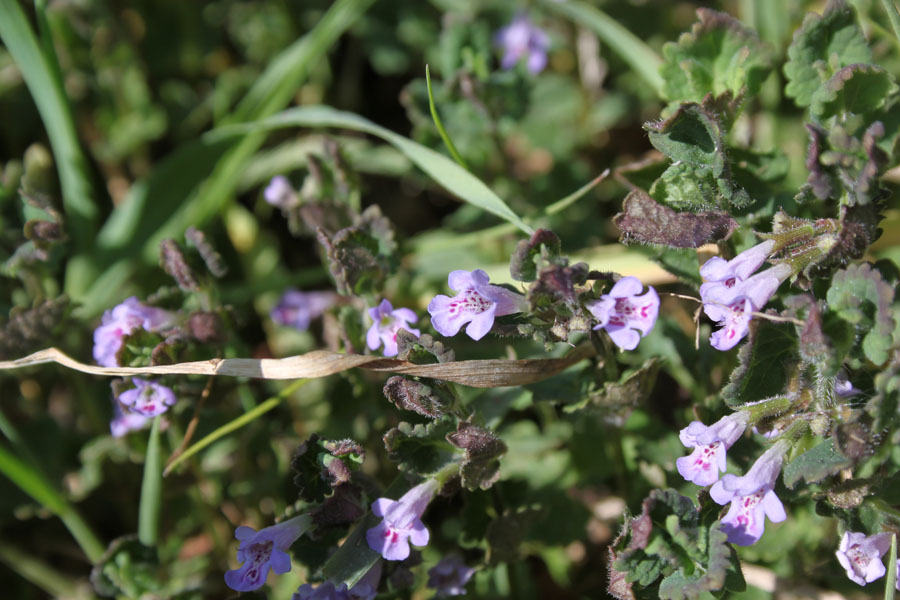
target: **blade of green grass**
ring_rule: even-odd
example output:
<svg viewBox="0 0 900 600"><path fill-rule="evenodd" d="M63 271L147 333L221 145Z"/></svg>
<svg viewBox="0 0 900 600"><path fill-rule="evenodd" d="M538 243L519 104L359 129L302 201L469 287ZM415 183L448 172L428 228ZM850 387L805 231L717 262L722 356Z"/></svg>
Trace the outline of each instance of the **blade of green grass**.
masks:
<svg viewBox="0 0 900 600"><path fill-rule="evenodd" d="M211 142L223 136L231 136L252 132L256 133L291 127L334 127L358 131L377 136L396 147L421 169L445 189L462 200L504 219L528 234L534 230L509 208L504 201L479 179L443 155L374 123L356 114L337 110L326 106L308 106L289 109L269 118L250 123L221 128L206 135Z"/></svg>
<svg viewBox="0 0 900 600"><path fill-rule="evenodd" d="M49 511L60 517L63 522L92 563L98 562L104 551L104 547L74 508L46 479L44 475L35 468L19 459L4 447L0 445L0 471L18 487Z"/></svg>
<svg viewBox="0 0 900 600"><path fill-rule="evenodd" d="M663 81L659 73L661 58L644 42L616 21L598 9L586 3L575 0L560 2L553 0L542 0L541 4L549 11L564 15L577 24L590 28L627 64L649 85L660 95Z"/></svg>
<svg viewBox="0 0 900 600"><path fill-rule="evenodd" d="M426 72L426 80L429 103L430 110L434 123L445 146L456 162L465 169L468 170L468 167L456 148L446 131L438 114L434 100L430 76L429 66L426 64L425 70Z"/></svg>
<svg viewBox="0 0 900 600"><path fill-rule="evenodd" d="M275 396L268 399L239 417L218 428L189 447L166 466L163 472L164 477L180 464L223 437L250 423L276 407L286 398L310 380L300 379L291 383Z"/></svg>
<svg viewBox="0 0 900 600"><path fill-rule="evenodd" d="M895 596L897 575L897 535L893 533L892 537L890 553L889 557L885 591L884 596L884 600L894 600Z"/></svg>
<svg viewBox="0 0 900 600"><path fill-rule="evenodd" d="M155 546L157 542L159 516L161 507L162 469L160 445L160 417L158 416L153 420L146 453L139 506L138 537L139 541L146 546Z"/></svg>
<svg viewBox="0 0 900 600"><path fill-rule="evenodd" d="M0 0L0 38L18 67L40 114L52 148L60 180L67 228L73 239L77 248L83 250L92 244L99 211L95 202L95 192L91 182L89 164L79 144L71 110L64 88L58 64L49 39L45 44L39 42L25 16L18 0ZM44 23L43 4L39 3L36 7L39 22Z"/></svg>
<svg viewBox="0 0 900 600"><path fill-rule="evenodd" d="M882 0L882 3L887 14L896 38L900 41L900 13L898 10L896 5L893 0Z"/></svg>

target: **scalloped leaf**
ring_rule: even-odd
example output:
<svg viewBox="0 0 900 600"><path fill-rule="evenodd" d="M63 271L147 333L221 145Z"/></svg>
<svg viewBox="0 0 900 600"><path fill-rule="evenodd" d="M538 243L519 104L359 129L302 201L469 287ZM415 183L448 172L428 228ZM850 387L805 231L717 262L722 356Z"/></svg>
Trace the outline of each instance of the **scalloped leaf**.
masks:
<svg viewBox="0 0 900 600"><path fill-rule="evenodd" d="M864 64L852 64L840 69L815 91L811 99L810 111L820 119L825 119L845 112L861 114L876 110L885 104L886 98L897 91L897 86L892 76L880 66Z"/></svg>
<svg viewBox="0 0 900 600"><path fill-rule="evenodd" d="M855 63L869 63L872 59L870 48L858 24L855 11L842 0L829 0L823 15L812 13L807 14L800 29L795 32L793 40L787 50L788 60L783 69L788 81L785 90L786 95L793 98L798 106L809 107L816 92L837 70Z"/></svg>
<svg viewBox="0 0 900 600"><path fill-rule="evenodd" d="M400 470L422 476L431 475L450 463L458 461L461 453L447 441L446 436L456 430L456 420L449 415L425 425L421 424L412 425L403 421L383 435L383 440L390 459L398 464Z"/></svg>
<svg viewBox="0 0 900 600"><path fill-rule="evenodd" d="M786 486L793 489L796 483L802 479L809 483L814 483L834 474L851 465L852 461L841 453L835 446L834 439L830 438L811 449L801 454L785 466L783 474L783 479Z"/></svg>
<svg viewBox="0 0 900 600"><path fill-rule="evenodd" d="M665 99L671 102L693 101L701 102L708 93L718 96L729 91L733 97L756 94L771 68L771 53L769 47L760 40L757 34L729 15L701 7L697 12L698 19L689 32L683 33L675 44L671 42L664 45L662 50L664 61L659 71L664 80L662 94Z"/></svg>
<svg viewBox="0 0 900 600"><path fill-rule="evenodd" d="M691 575L686 575L685 569L681 568L662 580L659 589L659 598L667 600L682 600L700 598L705 594L725 588L734 592L744 591L746 587L736 552L727 542L727 534L721 530L721 522L716 522L708 531L706 542L706 551L702 562L706 569L692 569Z"/></svg>
<svg viewBox="0 0 900 600"><path fill-rule="evenodd" d="M561 249L561 243L557 235L548 229L538 229L528 240L522 240L518 243L510 261L510 274L514 280L527 282L536 280L539 269L548 264L557 263Z"/></svg>
<svg viewBox="0 0 900 600"><path fill-rule="evenodd" d="M859 334L865 333L861 344L861 351L867 359L878 365L885 363L888 359L893 340L893 334L895 326L891 305L894 299L894 288L882 279L881 273L867 263L853 265L835 273L826 297L828 305L828 310L854 326Z"/></svg>
<svg viewBox="0 0 900 600"><path fill-rule="evenodd" d="M781 323L775 323L761 319L755 319L751 322L749 339L741 348L738 354L739 363L732 373L728 384L721 392L723 398L730 407L775 396L781 394L787 385L795 369L797 362L797 336L793 326Z"/></svg>
<svg viewBox="0 0 900 600"><path fill-rule="evenodd" d="M456 431L449 434L445 437L452 445L465 451L465 457L460 464L461 485L471 491L478 489L488 489L496 482L500 475L500 465L499 458L508 451L506 444L490 430L468 422L460 422Z"/></svg>

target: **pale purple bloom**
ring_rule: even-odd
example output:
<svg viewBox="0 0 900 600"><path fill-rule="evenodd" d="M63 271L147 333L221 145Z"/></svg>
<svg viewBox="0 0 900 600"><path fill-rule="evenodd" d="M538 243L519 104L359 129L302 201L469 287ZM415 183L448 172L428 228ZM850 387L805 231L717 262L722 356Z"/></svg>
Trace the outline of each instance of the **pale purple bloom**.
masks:
<svg viewBox="0 0 900 600"><path fill-rule="evenodd" d="M172 389L156 382L134 377L132 381L135 387L122 392L118 397L118 401L132 412L150 418L165 413L176 401L176 397Z"/></svg>
<svg viewBox="0 0 900 600"><path fill-rule="evenodd" d="M429 576L427 586L436 590L436 597L444 597L462 595L466 594L465 586L476 570L465 565L460 557L454 553L443 558L427 572Z"/></svg>
<svg viewBox="0 0 900 600"><path fill-rule="evenodd" d="M418 320L415 312L407 308L393 309L392 305L387 299L383 299L377 307L367 309L373 322L367 333L367 345L370 350L374 350L383 344L384 348L383 355L387 357L398 355L397 334L400 329L405 329L417 337L420 335L420 330L408 326Z"/></svg>
<svg viewBox="0 0 900 600"><path fill-rule="evenodd" d="M308 329L312 320L319 317L335 303L337 297L335 293L328 291L318 291L304 292L293 289L286 290L279 302L271 311L270 315L273 321L278 324L292 327L303 332Z"/></svg>
<svg viewBox="0 0 900 600"><path fill-rule="evenodd" d="M130 432L143 429L150 423L150 419L138 413L135 413L128 410L124 410L118 401L113 401L114 409L113 417L110 423L110 430L112 435L117 438L125 435Z"/></svg>
<svg viewBox="0 0 900 600"><path fill-rule="evenodd" d="M272 178L270 182L264 190L264 197L267 203L281 209L288 209L295 205L299 200L296 192L288 179L281 174Z"/></svg>
<svg viewBox="0 0 900 600"><path fill-rule="evenodd" d="M784 454L789 447L788 442L778 442L758 459L747 473L742 478L728 473L710 489L710 495L715 502L722 505L732 502L727 515L721 519L722 529L728 536L728 541L743 546L754 544L763 535L766 516L773 522L780 522L786 519L784 508L773 489L782 465Z"/></svg>
<svg viewBox="0 0 900 600"><path fill-rule="evenodd" d="M710 336L711 346L723 351L733 348L748 332L752 313L760 311L770 299L780 285L791 273L790 265L781 264L757 274L753 274L765 261L775 244L773 240L768 240L741 253L729 262L717 257L710 258L700 269L700 273L706 282L700 286L700 293L704 306L704 312L722 327Z"/></svg>
<svg viewBox="0 0 900 600"><path fill-rule="evenodd" d="M366 538L370 547L381 554L385 560L405 560L410 554L409 542L416 546L426 546L429 540L429 532L422 522L421 517L438 488L438 483L434 480L429 480L412 488L397 501L382 497L372 503L372 511L377 516L383 517L382 522L367 531Z"/></svg>
<svg viewBox="0 0 900 600"><path fill-rule="evenodd" d="M547 51L549 47L549 38L545 32L533 24L526 15L520 14L508 25L498 31L495 38L497 45L501 46L504 52L501 65L505 69L511 69L523 58L527 57L527 67L530 72L536 74L543 70L547 63Z"/></svg>
<svg viewBox="0 0 900 600"><path fill-rule="evenodd" d="M479 340L489 332L496 317L521 312L527 308L527 303L524 297L499 286L489 284L489 277L482 269L471 271L457 270L450 273L448 279L449 287L458 293L452 298L442 295L436 296L429 304L427 309L432 318L432 324L439 333L448 337L456 335L464 324L469 323L465 331L472 339Z"/></svg>
<svg viewBox="0 0 900 600"><path fill-rule="evenodd" d="M586 303L586 307L600 322L593 329L605 329L616 346L625 350L633 350L638 344L641 337L646 335L652 330L657 318L660 301L655 289L649 285L646 294L639 295L644 286L637 277L628 276L620 279L607 294L603 294L600 299Z"/></svg>
<svg viewBox="0 0 900 600"><path fill-rule="evenodd" d="M860 393L860 390L853 386L847 377L847 375L843 370L837 374L834 383L834 394L841 398L850 398Z"/></svg>
<svg viewBox="0 0 900 600"><path fill-rule="evenodd" d="M241 542L237 551L237 559L243 563L240 568L228 571L225 575L225 582L231 588L237 591L249 591L258 589L265 584L270 568L277 574L283 574L291 570L291 560L287 552L291 545L312 526L312 518L307 515L300 515L275 525L264 528L257 532L250 527L241 526L236 529L234 537Z"/></svg>
<svg viewBox="0 0 900 600"><path fill-rule="evenodd" d="M719 479L719 471L726 471L726 451L743 433L749 421L749 412L741 411L724 417L712 425L707 426L696 420L680 431L679 437L685 447L694 448L692 454L675 460L678 471L686 480L701 486L711 485Z"/></svg>
<svg viewBox="0 0 900 600"><path fill-rule="evenodd" d="M101 323L94 331L94 340L93 355L96 362L100 365L106 367L114 367L119 366L116 356L122 346L123 338L139 329L144 329L148 331L157 331L171 325L173 321L173 315L169 311L145 305L139 302L136 297L130 297L112 309L105 312L102 318Z"/></svg>
<svg viewBox="0 0 900 600"><path fill-rule="evenodd" d="M886 570L881 557L890 550L892 536L889 532L868 536L863 533L846 531L843 535L836 555L840 564L846 571L848 577L856 583L863 586L884 576Z"/></svg>

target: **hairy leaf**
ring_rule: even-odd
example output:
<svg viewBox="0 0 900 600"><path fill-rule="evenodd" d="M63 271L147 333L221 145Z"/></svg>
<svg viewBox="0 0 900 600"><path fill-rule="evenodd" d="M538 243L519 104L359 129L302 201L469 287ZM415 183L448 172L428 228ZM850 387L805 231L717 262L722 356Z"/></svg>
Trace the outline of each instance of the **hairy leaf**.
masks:
<svg viewBox="0 0 900 600"><path fill-rule="evenodd" d="M751 322L749 339L741 348L738 354L739 363L732 373L728 384L721 392L723 398L729 406L760 400L782 394L795 370L796 362L797 337L792 325L776 323L761 319L755 319Z"/></svg>
<svg viewBox="0 0 900 600"><path fill-rule="evenodd" d="M294 474L294 483L299 489L300 497L309 502L320 502L331 493L334 488L349 481L352 473L365 459L365 450L357 443L350 439L335 441L320 439L317 434L313 434L298 447L291 462L291 468Z"/></svg>
<svg viewBox="0 0 900 600"><path fill-rule="evenodd" d="M690 32L682 34L677 43L668 43L663 46L664 63L659 71L664 79L663 97L670 102L701 102L708 93L718 96L729 91L735 98L756 93L771 67L771 52L754 32L729 15L701 7L697 12L699 21L694 24Z"/></svg>
<svg viewBox="0 0 900 600"><path fill-rule="evenodd" d="M887 71L877 65L853 64L840 69L827 81L816 90L811 99L811 112L819 118L824 119L846 112L860 114L872 111L884 105L886 98L897 91L897 86L892 77Z"/></svg>
<svg viewBox="0 0 900 600"><path fill-rule="evenodd" d="M468 422L460 422L456 431L445 436L448 442L465 451L465 457L460 464L461 483L467 490L488 489L496 482L500 475L500 467L499 458L508 451L506 444L491 431Z"/></svg>
<svg viewBox="0 0 900 600"><path fill-rule="evenodd" d="M402 422L384 434L383 440L390 459L397 463L400 470L413 474L424 476L431 475L449 463L459 460L459 452L447 441L446 436L456 429L453 418L445 415L442 419L436 420L426 425Z"/></svg>
<svg viewBox="0 0 900 600"><path fill-rule="evenodd" d="M831 286L827 293L828 310L835 313L842 319L855 326L858 332L863 333L861 349L866 358L879 365L887 361L892 344L895 325L891 307L894 297L894 288L884 281L880 273L868 264L852 265L834 274Z"/></svg>
<svg viewBox="0 0 900 600"><path fill-rule="evenodd" d="M727 542L727 534L722 531L721 523L717 522L709 528L706 540L706 549L702 558L703 569L686 569L682 567L661 581L659 589L659 598L670 600L683 600L699 598L705 593L716 591L726 588L734 592L742 592L746 587L736 552Z"/></svg>
<svg viewBox="0 0 900 600"><path fill-rule="evenodd" d="M793 98L798 106L805 107L810 105L817 90L839 69L855 63L871 63L871 51L858 25L855 11L842 0L829 0L823 15L808 12L800 29L795 32L793 40L787 51L788 61L783 68L788 81L784 93Z"/></svg>
<svg viewBox="0 0 900 600"><path fill-rule="evenodd" d="M544 265L559 258L561 244L558 236L548 229L538 229L529 239L520 241L511 257L510 264L510 274L515 281L532 281L536 279L539 268Z"/></svg>
<svg viewBox="0 0 900 600"><path fill-rule="evenodd" d="M801 478L808 483L814 483L834 474L851 465L852 461L837 450L833 439L830 438L798 456L784 467L783 478L785 485L792 489Z"/></svg>
<svg viewBox="0 0 900 600"><path fill-rule="evenodd" d="M430 418L438 418L442 416L448 407L453 405L453 395L442 382L436 380L431 384L427 384L414 378L410 378L402 376L393 376L387 380L383 389L384 396L400 410L409 410Z"/></svg>
<svg viewBox="0 0 900 600"><path fill-rule="evenodd" d="M633 241L648 244L656 244L679 248L695 248L704 244L727 239L739 225L728 213L721 211L713 211L698 213L680 213L658 203L641 189L633 189L624 200L622 212L615 216L614 222L622 232L621 242L626 243Z"/></svg>

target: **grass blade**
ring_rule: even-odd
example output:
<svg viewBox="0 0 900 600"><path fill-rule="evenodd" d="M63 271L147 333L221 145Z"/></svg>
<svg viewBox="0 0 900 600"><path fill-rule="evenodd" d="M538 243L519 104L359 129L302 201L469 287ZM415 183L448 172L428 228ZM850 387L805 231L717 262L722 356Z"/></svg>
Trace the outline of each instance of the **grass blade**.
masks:
<svg viewBox="0 0 900 600"><path fill-rule="evenodd" d="M577 24L586 26L595 32L604 42L649 85L660 95L663 83L659 70L662 60L648 45L616 21L598 9L586 3L575 0L560 2L553 0L543 0L542 5L548 10L566 16Z"/></svg>
<svg viewBox="0 0 900 600"><path fill-rule="evenodd" d="M51 596L57 598L94 597L85 593L79 593L79 583L67 577L43 561L24 552L19 548L0 542L0 562L7 564L14 572L46 592Z"/></svg>
<svg viewBox="0 0 900 600"><path fill-rule="evenodd" d="M882 3L887 14L896 38L900 41L900 14L894 1L895 0L882 0Z"/></svg>
<svg viewBox="0 0 900 600"><path fill-rule="evenodd" d="M224 136L239 135L250 132L256 133L291 127L334 127L364 132L380 138L393 145L446 190L465 201L506 220L528 234L534 230L509 208L504 201L479 179L443 155L374 123L356 114L337 110L326 106L310 106L289 109L269 118L251 123L222 128L208 134L210 143Z"/></svg>
<svg viewBox="0 0 900 600"><path fill-rule="evenodd" d="M92 563L98 561L104 552L104 547L68 501L46 480L45 476L32 466L25 463L2 446L0 446L0 471L23 491L48 510L60 517L63 522Z"/></svg>
<svg viewBox="0 0 900 600"><path fill-rule="evenodd" d="M152 423L145 460L139 507L138 538L141 543L146 546L155 546L157 542L159 516L161 505L162 473L160 445L160 423L161 417L157 416Z"/></svg>
<svg viewBox="0 0 900 600"><path fill-rule="evenodd" d="M79 144L70 105L65 92L58 65L49 40L45 46L39 42L25 16L18 0L0 0L0 38L18 67L36 105L39 112L52 147L62 189L62 198L67 220L67 227L77 247L83 250L91 245L99 213L95 200L95 192L91 183L89 163ZM36 7L39 22L43 22L42 3Z"/></svg>
<svg viewBox="0 0 900 600"><path fill-rule="evenodd" d="M162 476L167 475L180 464L218 440L255 420L276 407L287 397L307 383L308 379L300 379L291 383L275 396L266 400L256 407L237 418L218 428L198 441L172 460L166 466Z"/></svg>
<svg viewBox="0 0 900 600"><path fill-rule="evenodd" d="M429 66L426 63L426 80L430 111L435 125L441 138L450 154L459 165L468 171L468 167L456 148L446 131L438 114L434 100L430 76Z"/></svg>

